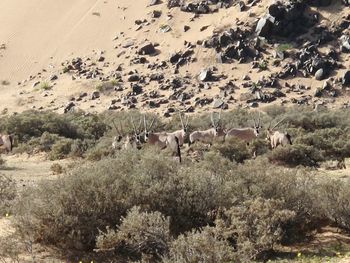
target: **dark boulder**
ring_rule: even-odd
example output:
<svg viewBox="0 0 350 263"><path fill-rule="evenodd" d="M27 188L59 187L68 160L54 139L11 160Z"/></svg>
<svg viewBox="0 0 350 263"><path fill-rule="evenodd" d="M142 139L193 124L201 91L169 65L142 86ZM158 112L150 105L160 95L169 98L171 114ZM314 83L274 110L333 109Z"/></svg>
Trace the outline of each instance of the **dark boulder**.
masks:
<svg viewBox="0 0 350 263"><path fill-rule="evenodd" d="M142 45L141 46L139 50L139 54L144 55L151 55L155 53L156 51L154 45L151 43L145 43Z"/></svg>
<svg viewBox="0 0 350 263"><path fill-rule="evenodd" d="M350 85L350 72L348 69L348 72L347 70L342 78L342 84L345 86Z"/></svg>

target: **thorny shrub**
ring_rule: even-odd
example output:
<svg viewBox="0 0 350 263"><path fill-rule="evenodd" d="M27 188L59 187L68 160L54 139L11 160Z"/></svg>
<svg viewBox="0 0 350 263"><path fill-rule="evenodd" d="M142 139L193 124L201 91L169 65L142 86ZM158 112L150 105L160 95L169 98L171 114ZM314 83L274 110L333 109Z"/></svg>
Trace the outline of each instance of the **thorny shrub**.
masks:
<svg viewBox="0 0 350 263"><path fill-rule="evenodd" d="M11 179L5 176L0 174L0 218L10 211L13 202L16 197L17 194L15 182Z"/></svg>
<svg viewBox="0 0 350 263"><path fill-rule="evenodd" d="M135 255L140 258L143 253L156 258L167 253L168 249L168 245L171 240L170 229L170 223L169 218L164 217L160 212L141 212L141 207L133 207L128 212L126 216L121 218L122 222L117 228L117 230L107 228L105 233L101 232L97 238L96 246L99 251L111 251L115 250L119 253L125 253L125 255L131 256Z"/></svg>
<svg viewBox="0 0 350 263"><path fill-rule="evenodd" d="M206 227L200 230L195 230L181 235L175 240L170 244L170 248L169 255L165 256L163 260L164 263L186 263L201 262L205 263L218 262L230 262L234 260L235 256L232 248L227 240L221 235L220 230L214 227Z"/></svg>
<svg viewBox="0 0 350 263"><path fill-rule="evenodd" d="M263 256L262 254L272 251L273 247L280 242L283 236L283 225L294 218L295 213L284 208L283 202L278 200L257 198L257 199L245 201L245 202L238 206L231 207L228 211L224 212L224 216L216 222L226 240L231 240L241 261L249 261Z"/></svg>

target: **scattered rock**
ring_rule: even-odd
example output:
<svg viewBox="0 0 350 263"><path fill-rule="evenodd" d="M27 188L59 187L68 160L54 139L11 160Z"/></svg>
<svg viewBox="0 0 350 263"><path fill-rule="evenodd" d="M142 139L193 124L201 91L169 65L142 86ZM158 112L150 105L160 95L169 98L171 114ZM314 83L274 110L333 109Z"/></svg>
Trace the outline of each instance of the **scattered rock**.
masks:
<svg viewBox="0 0 350 263"><path fill-rule="evenodd" d="M91 96L91 100L94 100L100 98L100 92L99 91L96 91L92 92Z"/></svg>
<svg viewBox="0 0 350 263"><path fill-rule="evenodd" d="M350 85L350 71L348 71L350 70L346 71L342 78L342 85L346 86Z"/></svg>
<svg viewBox="0 0 350 263"><path fill-rule="evenodd" d="M136 82L140 80L140 76L137 74L133 74L129 76L128 79L129 82Z"/></svg>
<svg viewBox="0 0 350 263"><path fill-rule="evenodd" d="M213 108L216 109L222 108L223 104L224 106L224 101L220 99L215 99L217 100L214 100L213 104Z"/></svg>
<svg viewBox="0 0 350 263"><path fill-rule="evenodd" d="M322 80L326 77L325 76L323 68L321 68L317 70L315 74L315 79L318 80Z"/></svg>
<svg viewBox="0 0 350 263"><path fill-rule="evenodd" d="M71 101L69 102L68 103L64 108L64 113L68 113L68 112L72 111L75 106L75 103Z"/></svg>
<svg viewBox="0 0 350 263"><path fill-rule="evenodd" d="M212 78L212 71L209 69L202 69L201 72L200 72L198 77L199 81L205 82L206 81L210 81Z"/></svg>
<svg viewBox="0 0 350 263"><path fill-rule="evenodd" d="M139 54L144 55L151 55L155 53L156 51L154 45L151 43L144 43L139 49Z"/></svg>
<svg viewBox="0 0 350 263"><path fill-rule="evenodd" d="M160 0L150 0L149 5L150 6L152 6L160 4Z"/></svg>
<svg viewBox="0 0 350 263"><path fill-rule="evenodd" d="M49 78L50 81L53 81L58 79L58 76L56 75L51 75Z"/></svg>

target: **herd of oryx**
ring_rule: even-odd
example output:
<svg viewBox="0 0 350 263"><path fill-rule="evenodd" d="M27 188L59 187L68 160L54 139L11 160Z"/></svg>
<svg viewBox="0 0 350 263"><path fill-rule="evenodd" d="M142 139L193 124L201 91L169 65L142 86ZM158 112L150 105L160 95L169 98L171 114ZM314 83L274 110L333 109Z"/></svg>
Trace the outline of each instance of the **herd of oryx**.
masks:
<svg viewBox="0 0 350 263"><path fill-rule="evenodd" d="M260 114L258 120L253 119L254 127L238 128L225 128L221 123L221 112L220 112L217 119L214 118L214 113L211 114L211 123L212 127L205 130L201 130L189 132L189 117L184 118L183 114L179 114L182 128L173 132L156 132L152 131L155 118L148 124L145 114L140 120L137 128L133 119L133 118L130 119L133 129L132 133L124 135L122 127L121 125L119 129L113 120L113 124L118 134L113 140L112 147L115 149L140 149L143 144L155 145L162 149L168 149L181 163L181 148L187 139L189 146L197 142L207 143L211 145L215 139L221 138L223 142L227 139L231 139L236 138L245 142L248 144L260 136L262 128ZM291 137L288 133L274 130L285 120L282 119L272 127L272 121L266 131L266 139L270 144L272 149L275 149L279 145L284 146L288 144L292 144Z"/></svg>

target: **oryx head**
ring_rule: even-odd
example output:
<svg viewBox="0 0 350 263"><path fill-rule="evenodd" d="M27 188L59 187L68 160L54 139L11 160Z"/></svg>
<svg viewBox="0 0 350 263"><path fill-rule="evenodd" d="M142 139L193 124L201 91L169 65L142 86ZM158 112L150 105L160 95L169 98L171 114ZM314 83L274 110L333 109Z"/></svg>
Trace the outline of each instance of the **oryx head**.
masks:
<svg viewBox="0 0 350 263"><path fill-rule="evenodd" d="M114 120L112 120L113 125L117 133L118 134L114 137L114 141L116 142L120 142L123 138L123 131L121 123L120 122L120 127L118 128Z"/></svg>
<svg viewBox="0 0 350 263"><path fill-rule="evenodd" d="M211 118L212 126L215 130L215 136L222 135L220 134L224 132L221 121L221 110L219 114L218 113L218 118L219 119L215 120L214 115L214 113L211 113Z"/></svg>
<svg viewBox="0 0 350 263"><path fill-rule="evenodd" d="M154 117L151 122L151 123L147 128L147 124L146 117L144 114L144 141L147 142L148 142L149 136L150 133L154 123L155 119Z"/></svg>
<svg viewBox="0 0 350 263"><path fill-rule="evenodd" d="M182 114L183 113L179 113L181 123L182 127L182 129L186 134L188 131L188 126L189 118L187 115L185 122L184 121Z"/></svg>
<svg viewBox="0 0 350 263"><path fill-rule="evenodd" d="M142 118L140 118L140 120L139 125L137 130L134 122L133 117L131 117L131 122L133 129L133 135L131 136L133 140L136 140L134 141L138 144L141 143L141 135L142 131L141 130L142 122Z"/></svg>
<svg viewBox="0 0 350 263"><path fill-rule="evenodd" d="M271 140L271 135L272 137L274 133L274 129L276 128L283 123L286 118L284 118L278 122L272 127L271 128L272 124L272 120L271 120L269 125L267 129L267 133L266 140L269 141Z"/></svg>
<svg viewBox="0 0 350 263"><path fill-rule="evenodd" d="M253 119L254 125L253 127L255 135L257 138L260 134L260 130L262 129L261 120L260 111L259 113L259 117L257 121L256 121L254 117Z"/></svg>

